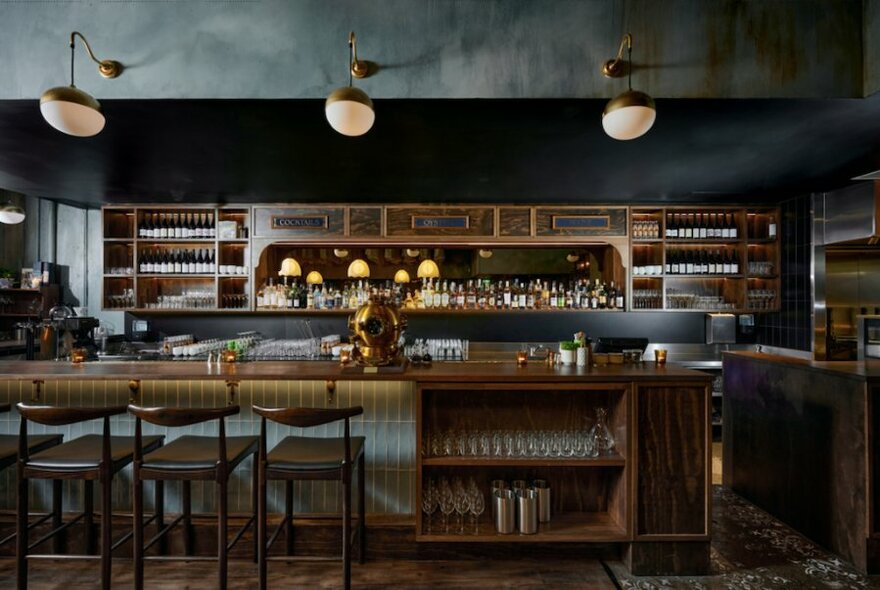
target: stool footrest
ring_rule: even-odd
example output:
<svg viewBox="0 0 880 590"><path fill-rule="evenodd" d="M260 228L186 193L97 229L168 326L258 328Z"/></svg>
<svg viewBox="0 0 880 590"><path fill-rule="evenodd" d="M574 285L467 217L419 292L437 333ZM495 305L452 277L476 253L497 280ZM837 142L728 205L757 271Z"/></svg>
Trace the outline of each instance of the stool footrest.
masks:
<svg viewBox="0 0 880 590"><path fill-rule="evenodd" d="M153 537L144 545L143 550L146 551L156 543L175 526L181 522L186 515L182 514L165 526ZM155 515L144 523L148 525L151 520L155 519Z"/></svg>
<svg viewBox="0 0 880 590"><path fill-rule="evenodd" d="M85 517L85 513L80 513L74 518L66 523L42 536L35 542L28 545L28 551L29 551L43 543L49 540L57 534L70 527Z"/></svg>
<svg viewBox="0 0 880 590"><path fill-rule="evenodd" d="M227 551L232 550L237 543L241 538L246 530L253 524L255 524L256 516L251 516L248 520L237 532L230 543L227 544Z"/></svg>
<svg viewBox="0 0 880 590"><path fill-rule="evenodd" d="M42 515L36 520L28 524L27 529L28 531L50 519L53 515L53 513L50 513ZM14 532L9 535L0 541L0 547L16 538L17 534L18 533Z"/></svg>
<svg viewBox="0 0 880 590"><path fill-rule="evenodd" d="M268 551L277 539L282 531L288 523L289 520L292 527L293 523L293 517L285 516L282 520L277 527L274 532L268 540L266 547L266 551Z"/></svg>

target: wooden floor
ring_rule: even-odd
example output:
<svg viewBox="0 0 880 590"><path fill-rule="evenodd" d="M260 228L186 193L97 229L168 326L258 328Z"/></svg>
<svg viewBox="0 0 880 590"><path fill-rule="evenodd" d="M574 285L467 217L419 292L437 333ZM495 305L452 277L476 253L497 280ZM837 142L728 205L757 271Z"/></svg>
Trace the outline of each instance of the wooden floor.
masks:
<svg viewBox="0 0 880 590"><path fill-rule="evenodd" d="M523 589L614 589L615 585L598 560L579 561L570 559L509 560L391 561L383 560L353 565L352 586L359 589L466 589L512 588ZM35 590L90 590L99 587L98 563L42 561L31 565L29 588ZM209 562L163 562L146 564L147 590L216 589L216 573L214 564ZM341 588L341 565L331 562L311 562L299 561L294 563L270 562L269 588ZM229 589L251 589L256 586L257 574L255 563L236 561L229 566ZM113 565L113 588L132 588L132 570L130 561L116 560ZM15 588L14 559L0 559L0 588Z"/></svg>

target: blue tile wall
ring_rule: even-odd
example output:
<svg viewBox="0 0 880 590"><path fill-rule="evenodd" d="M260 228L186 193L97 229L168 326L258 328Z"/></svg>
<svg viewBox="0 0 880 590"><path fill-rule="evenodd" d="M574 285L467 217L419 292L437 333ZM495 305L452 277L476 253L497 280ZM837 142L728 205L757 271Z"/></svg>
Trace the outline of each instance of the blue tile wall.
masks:
<svg viewBox="0 0 880 590"><path fill-rule="evenodd" d="M805 195L780 203L781 215L780 235L781 249L780 312L757 315L757 343L806 351L812 350L812 297L810 279L810 265L812 246L812 216L810 195Z"/></svg>

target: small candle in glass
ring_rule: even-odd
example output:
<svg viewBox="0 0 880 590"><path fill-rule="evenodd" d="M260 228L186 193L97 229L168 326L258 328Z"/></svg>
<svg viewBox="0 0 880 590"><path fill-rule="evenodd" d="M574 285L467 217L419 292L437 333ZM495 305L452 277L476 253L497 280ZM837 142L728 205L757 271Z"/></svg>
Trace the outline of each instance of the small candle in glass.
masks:
<svg viewBox="0 0 880 590"><path fill-rule="evenodd" d="M667 349L659 348L655 350L655 363L659 365L665 365L667 360Z"/></svg>
<svg viewBox="0 0 880 590"><path fill-rule="evenodd" d="M350 362L351 358L351 349L341 349L339 353L340 363L344 365Z"/></svg>
<svg viewBox="0 0 880 590"><path fill-rule="evenodd" d="M528 351L522 350L516 351L516 357L517 365L520 367L526 366L528 361Z"/></svg>
<svg viewBox="0 0 880 590"><path fill-rule="evenodd" d="M70 355L71 363L76 364L83 363L87 357L87 350L84 348L72 348Z"/></svg>

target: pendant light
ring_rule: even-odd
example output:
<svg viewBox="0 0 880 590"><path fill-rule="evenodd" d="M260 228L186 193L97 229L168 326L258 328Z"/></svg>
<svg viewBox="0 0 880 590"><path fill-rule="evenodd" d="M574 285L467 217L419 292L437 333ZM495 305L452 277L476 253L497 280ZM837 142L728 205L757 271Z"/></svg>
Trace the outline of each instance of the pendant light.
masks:
<svg viewBox="0 0 880 590"><path fill-rule="evenodd" d="M335 90L327 98L325 104L325 115L332 128L341 134L354 137L363 135L371 129L375 120L375 114L372 101L365 92L353 86L353 78L362 79L370 75L372 69L369 62L357 59L356 38L353 31L349 36L349 85Z"/></svg>
<svg viewBox="0 0 880 590"><path fill-rule="evenodd" d="M315 285L323 283L323 278L321 274L317 271L310 271L306 277L306 283L310 285Z"/></svg>
<svg viewBox="0 0 880 590"><path fill-rule="evenodd" d="M76 87L74 83L75 38L79 37L85 46L89 56L98 66L99 73L106 78L116 78L122 71L122 65L112 60L97 60L89 44L81 33L74 31L70 36L70 45L71 54L70 67L71 81L70 86L62 86L51 88L43 93L40 100L40 109L43 117L52 127L66 134L79 137L88 137L96 135L104 128L105 120L100 103L92 96Z"/></svg>
<svg viewBox="0 0 880 590"><path fill-rule="evenodd" d="M656 119L656 110L654 101L648 94L632 89L631 77L632 71L632 36L628 32L623 38L616 58L609 60L603 65L602 72L607 77L621 77L626 70L628 77L628 90L609 101L604 110L602 117L602 125L607 135L618 140L630 140L640 137L650 130ZM628 61L624 62L622 58L625 47L628 52Z"/></svg>
<svg viewBox="0 0 880 590"><path fill-rule="evenodd" d="M11 203L8 203L0 208L0 223L13 225L23 222L25 218L25 211L20 207Z"/></svg>
<svg viewBox="0 0 880 590"><path fill-rule="evenodd" d="M409 283L411 280L409 273L404 269L399 269L395 274L393 279L394 283L401 284Z"/></svg>

